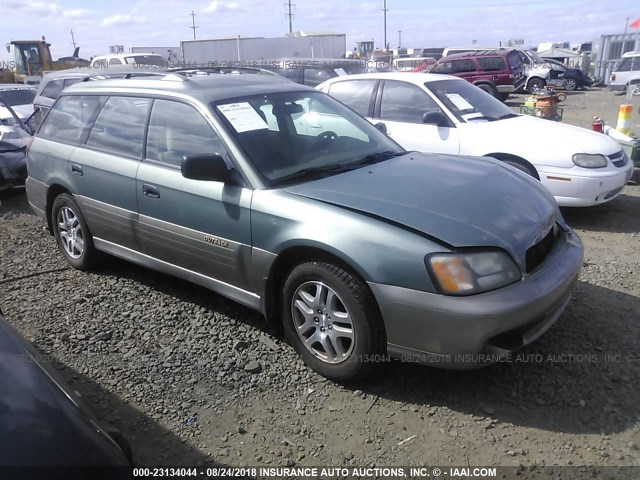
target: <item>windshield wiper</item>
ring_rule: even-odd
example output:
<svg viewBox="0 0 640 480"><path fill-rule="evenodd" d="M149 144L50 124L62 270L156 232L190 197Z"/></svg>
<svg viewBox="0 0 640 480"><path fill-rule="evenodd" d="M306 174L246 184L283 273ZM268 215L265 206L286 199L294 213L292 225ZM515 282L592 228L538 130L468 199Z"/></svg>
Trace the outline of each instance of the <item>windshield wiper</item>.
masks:
<svg viewBox="0 0 640 480"><path fill-rule="evenodd" d="M512 113L509 113L502 115L497 118L499 120L511 118L519 116L518 114Z"/></svg>
<svg viewBox="0 0 640 480"><path fill-rule="evenodd" d="M369 165L375 163L397 156L403 155L407 152L383 151L367 155L356 161L325 166L317 167L304 168L292 173L269 182L271 186L287 183L293 180L297 180L306 179L327 173L339 172L343 172L355 169L365 165Z"/></svg>
<svg viewBox="0 0 640 480"><path fill-rule="evenodd" d="M499 118L488 116L482 115L484 116L480 116L468 118L466 119L467 121L476 120L481 120L494 121L499 119Z"/></svg>
<svg viewBox="0 0 640 480"><path fill-rule="evenodd" d="M269 182L272 186L288 182L294 180L298 180L312 177L316 176L320 174L343 170L343 167L340 165L329 165L331 166L316 167L306 168L302 169Z"/></svg>
<svg viewBox="0 0 640 480"><path fill-rule="evenodd" d="M342 164L340 165L347 169L351 169L366 165L372 164L389 159L390 158L406 154L406 152L400 152L388 150L387 151L379 152L367 155L356 161Z"/></svg>

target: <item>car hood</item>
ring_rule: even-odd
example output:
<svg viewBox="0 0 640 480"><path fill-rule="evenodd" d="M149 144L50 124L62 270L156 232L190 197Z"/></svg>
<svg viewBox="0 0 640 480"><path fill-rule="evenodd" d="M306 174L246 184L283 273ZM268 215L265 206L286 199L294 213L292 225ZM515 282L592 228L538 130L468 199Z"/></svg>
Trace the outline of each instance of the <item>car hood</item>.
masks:
<svg viewBox="0 0 640 480"><path fill-rule="evenodd" d="M536 157L535 165L545 165L550 160L554 165L569 168L573 168L572 156L577 153L584 153L610 155L618 152L622 149L617 142L606 135L584 128L527 115L520 115L514 117L493 122L486 122L482 121L470 122L466 125L473 127L473 139L478 141L482 139L499 138L501 143L491 142L494 148L501 147L503 152L508 146L519 147L512 152L522 154L522 145L531 145L529 152L532 161Z"/></svg>
<svg viewBox="0 0 640 480"><path fill-rule="evenodd" d="M374 165L286 188L289 193L306 197L376 217L407 228L432 238L452 248L469 247L497 247L508 251L524 271L526 250L544 237L556 221L565 226L554 199L548 191L535 180L512 168L492 159L412 152Z"/></svg>
<svg viewBox="0 0 640 480"><path fill-rule="evenodd" d="M33 113L33 107L30 103L26 105L20 105L12 106L12 108L16 114L20 119L25 120ZM6 107L0 106L0 119L14 119L10 112Z"/></svg>
<svg viewBox="0 0 640 480"><path fill-rule="evenodd" d="M4 452L0 458L0 466L129 466L126 456L102 431L91 414L87 412L78 395L59 376L48 363L52 360L41 355L0 316L0 404L0 451Z"/></svg>

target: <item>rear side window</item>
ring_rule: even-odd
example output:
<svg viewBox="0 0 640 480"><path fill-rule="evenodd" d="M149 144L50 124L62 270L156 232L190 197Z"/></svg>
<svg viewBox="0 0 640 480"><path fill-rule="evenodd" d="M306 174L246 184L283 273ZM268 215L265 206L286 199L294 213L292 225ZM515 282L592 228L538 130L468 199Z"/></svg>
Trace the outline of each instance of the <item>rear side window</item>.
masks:
<svg viewBox="0 0 640 480"><path fill-rule="evenodd" d="M370 104L373 91L376 81L374 80L354 80L350 81L343 81L331 84L328 93L335 98L363 116L367 116L369 111Z"/></svg>
<svg viewBox="0 0 640 480"><path fill-rule="evenodd" d="M629 71L631 70L632 62L632 58L630 57L626 57L622 59L621 60L616 71L621 72L625 71Z"/></svg>
<svg viewBox="0 0 640 480"><path fill-rule="evenodd" d="M224 155L225 149L222 142L202 115L191 106L177 102L165 100L155 100L153 105L148 129L146 158L180 167L183 156L208 153L216 153Z"/></svg>
<svg viewBox="0 0 640 480"><path fill-rule="evenodd" d="M51 80L44 88L41 94L41 96L52 99L57 99L64 87L64 82L61 78L56 80Z"/></svg>
<svg viewBox="0 0 640 480"><path fill-rule="evenodd" d="M146 119L151 100L147 98L129 97L118 97L114 96L109 98L100 112L92 128L86 143L87 145L129 156L140 157L142 153L143 139Z"/></svg>
<svg viewBox="0 0 640 480"><path fill-rule="evenodd" d="M47 116L39 132L40 135L62 141L73 143L79 143L83 134L91 124L107 97L95 96L62 96L55 104Z"/></svg>
<svg viewBox="0 0 640 480"><path fill-rule="evenodd" d="M109 65L119 65L123 64L123 62L117 58L113 58L109 60Z"/></svg>
<svg viewBox="0 0 640 480"><path fill-rule="evenodd" d="M482 70L487 72L496 71L506 71L506 65L504 59L501 57L478 57L477 60Z"/></svg>
<svg viewBox="0 0 640 480"><path fill-rule="evenodd" d="M452 67L452 73L462 73L475 72L476 68L474 62L469 59L463 59L461 60L454 60Z"/></svg>

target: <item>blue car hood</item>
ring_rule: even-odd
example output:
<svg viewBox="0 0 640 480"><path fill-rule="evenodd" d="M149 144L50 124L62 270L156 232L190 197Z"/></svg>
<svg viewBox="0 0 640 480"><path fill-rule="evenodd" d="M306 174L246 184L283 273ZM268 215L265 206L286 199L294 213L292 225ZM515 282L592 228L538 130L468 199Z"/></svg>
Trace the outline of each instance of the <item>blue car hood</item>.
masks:
<svg viewBox="0 0 640 480"><path fill-rule="evenodd" d="M526 250L544 237L555 222L565 225L553 196L536 180L494 159L411 152L373 165L285 188L286 192L346 208L402 225L434 238L451 247L499 247L509 252L524 270Z"/></svg>

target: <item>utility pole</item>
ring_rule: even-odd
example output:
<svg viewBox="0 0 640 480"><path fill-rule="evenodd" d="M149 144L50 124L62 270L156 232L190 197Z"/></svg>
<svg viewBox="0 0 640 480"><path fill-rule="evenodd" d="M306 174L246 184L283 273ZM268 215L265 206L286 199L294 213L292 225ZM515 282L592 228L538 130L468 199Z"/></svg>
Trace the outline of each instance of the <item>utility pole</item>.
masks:
<svg viewBox="0 0 640 480"><path fill-rule="evenodd" d="M383 6L384 20L384 50L387 51L387 13L388 9L386 7L386 0L384 0Z"/></svg>
<svg viewBox="0 0 640 480"><path fill-rule="evenodd" d="M288 8L288 13L285 14L286 17L288 17L289 23L289 32L291 35L292 31L292 19L293 15L292 11L292 7L295 7L295 4L292 4L290 0L283 4Z"/></svg>
<svg viewBox="0 0 640 480"><path fill-rule="evenodd" d="M625 25L624 34L626 34L627 33L627 29L630 17L628 17L627 16Z"/></svg>
<svg viewBox="0 0 640 480"><path fill-rule="evenodd" d="M74 36L73 30L70 30L70 33L72 38L72 42L71 42L74 48L75 51L76 45L76 44Z"/></svg>
<svg viewBox="0 0 640 480"><path fill-rule="evenodd" d="M401 36L402 30L398 30L399 39L398 43L398 47L400 50L401 46Z"/></svg>
<svg viewBox="0 0 640 480"><path fill-rule="evenodd" d="M192 27L190 27L193 31L193 38L195 41L196 37L196 29L198 28L195 23L195 17L196 15L193 9L190 15L192 16Z"/></svg>

